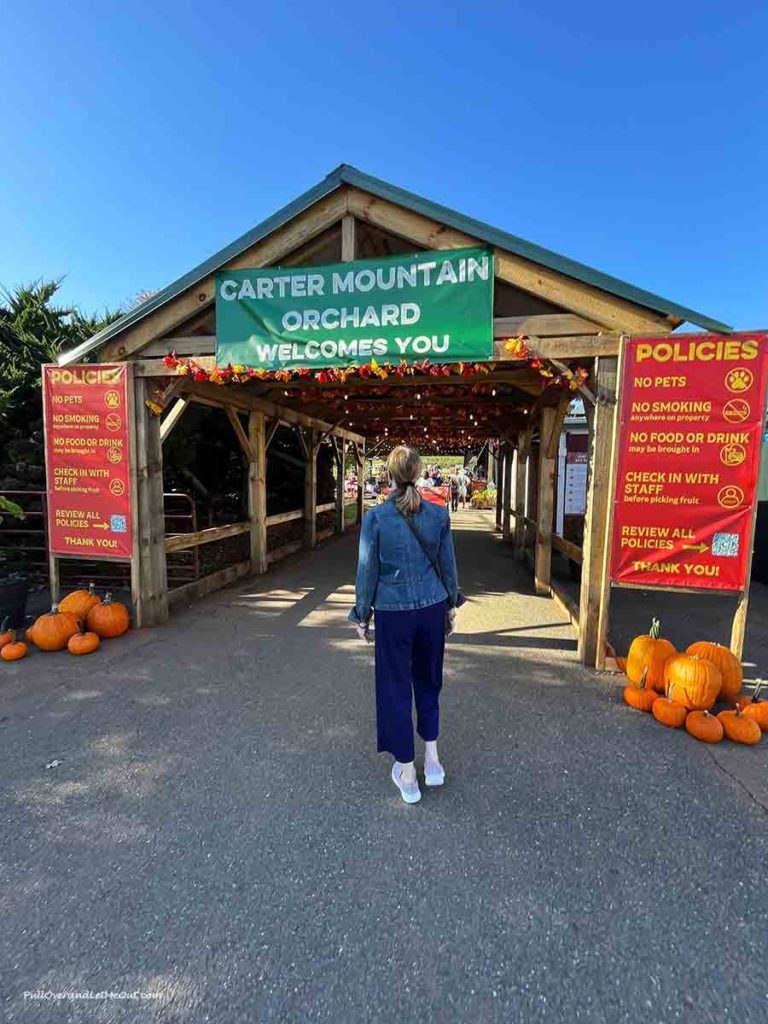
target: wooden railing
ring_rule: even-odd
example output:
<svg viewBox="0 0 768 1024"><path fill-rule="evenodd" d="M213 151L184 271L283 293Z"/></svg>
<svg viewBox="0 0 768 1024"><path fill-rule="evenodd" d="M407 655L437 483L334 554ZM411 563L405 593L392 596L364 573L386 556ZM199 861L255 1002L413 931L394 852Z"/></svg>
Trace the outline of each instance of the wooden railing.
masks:
<svg viewBox="0 0 768 1024"><path fill-rule="evenodd" d="M553 549L557 550L576 563L581 566L583 559L583 552L581 547L557 534L552 534L551 540Z"/></svg>

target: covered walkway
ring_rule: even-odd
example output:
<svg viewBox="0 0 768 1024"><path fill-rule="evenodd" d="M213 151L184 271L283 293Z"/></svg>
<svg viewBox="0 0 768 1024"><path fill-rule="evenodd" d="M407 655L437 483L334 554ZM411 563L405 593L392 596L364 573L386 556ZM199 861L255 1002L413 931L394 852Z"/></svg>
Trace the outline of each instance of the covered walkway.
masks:
<svg viewBox="0 0 768 1024"><path fill-rule="evenodd" d="M471 603L462 611L459 633L449 641L441 750L450 777L442 791L428 791L415 809L402 804L373 745L372 652L356 640L344 619L351 602L356 540L351 534L177 610L163 630L131 631L88 660L40 655L4 668L0 779L2 876L0 954L6 1021L47 1022L51 1006L23 1002L22 991L115 988L156 992L167 1019L386 1022L416 1018L471 1021L637 1020L668 1021L694 1012L699 1019L761 1020L765 1003L764 971L751 965L768 923L763 867L768 856L766 750L727 745L711 750L622 706L614 684L578 665L572 631L495 534L488 514L468 512L456 516L458 558ZM157 1003L113 1003L97 1019L141 1024L158 1019ZM726 909L735 926L715 957L706 952ZM685 949L686 992L697 992L695 1007L681 1004L679 950Z"/></svg>

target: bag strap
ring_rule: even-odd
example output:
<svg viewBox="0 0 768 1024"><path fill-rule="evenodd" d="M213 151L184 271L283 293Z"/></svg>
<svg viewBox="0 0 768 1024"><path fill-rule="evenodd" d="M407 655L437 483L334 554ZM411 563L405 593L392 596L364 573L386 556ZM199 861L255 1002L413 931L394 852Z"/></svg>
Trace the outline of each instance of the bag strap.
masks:
<svg viewBox="0 0 768 1024"><path fill-rule="evenodd" d="M417 541L422 551L446 593L448 600L450 606L451 604L451 596L446 586L436 560L433 560L419 534L408 517L395 505L395 507L402 518ZM438 546L438 558L439 556L439 544Z"/></svg>

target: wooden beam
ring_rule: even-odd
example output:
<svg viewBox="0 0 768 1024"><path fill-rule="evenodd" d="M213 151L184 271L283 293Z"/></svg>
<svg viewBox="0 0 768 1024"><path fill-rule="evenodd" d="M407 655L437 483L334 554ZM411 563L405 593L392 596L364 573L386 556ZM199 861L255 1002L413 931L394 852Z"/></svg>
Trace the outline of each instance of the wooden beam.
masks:
<svg viewBox="0 0 768 1024"><path fill-rule="evenodd" d="M160 431L161 443L164 443L167 438L180 420L183 414L186 410L189 404L189 398L178 398L161 422Z"/></svg>
<svg viewBox="0 0 768 1024"><path fill-rule="evenodd" d="M209 593L226 586L240 578L249 574L250 570L250 561L245 560L172 590L168 595L169 603L173 606L198 600Z"/></svg>
<svg viewBox="0 0 768 1024"><path fill-rule="evenodd" d="M553 533L551 539L553 548L557 550L576 563L576 564L581 565L583 561L583 552L582 548L558 534Z"/></svg>
<svg viewBox="0 0 768 1024"><path fill-rule="evenodd" d="M598 325L571 314L551 314L540 316L493 318L494 341L493 362L517 362L505 349L506 340L523 335L528 339L529 348L534 348L542 358L556 360L593 358L600 355L618 355L619 333L606 332ZM212 367L215 361L215 335L194 335L170 339L161 339L141 348L139 362L152 368L152 374L168 373L163 360L172 350L180 357L193 358L203 366ZM559 320L572 326L571 330L552 333L555 325L551 322Z"/></svg>
<svg viewBox="0 0 768 1024"><path fill-rule="evenodd" d="M273 265L342 218L348 212L346 192L342 188L320 200L260 241L245 249L226 264L226 269L255 268ZM139 351L144 345L161 337L202 309L213 304L215 296L215 274L210 274L161 307L147 314L105 345L99 352L100 360L106 362L124 359Z"/></svg>
<svg viewBox="0 0 768 1024"><path fill-rule="evenodd" d="M499 442L496 447L496 454L495 463L496 471L495 475L496 493L495 526L496 530L502 531L503 504L503 488L504 474L510 470L505 468L506 458L506 447L503 443Z"/></svg>
<svg viewBox="0 0 768 1024"><path fill-rule="evenodd" d="M365 440L355 445L357 464L357 476L358 486L356 510L356 521L361 527L364 513L364 504L365 482L364 476L365 470Z"/></svg>
<svg viewBox="0 0 768 1024"><path fill-rule="evenodd" d="M525 517L525 512L527 488L528 460L531 448L532 436L531 427L519 432L515 461L515 477L514 506L516 517L514 536L515 555L519 559L523 559L525 552L527 527Z"/></svg>
<svg viewBox="0 0 768 1024"><path fill-rule="evenodd" d="M549 594L574 627L578 630L580 616L579 613L579 607L568 591L563 588L557 581L552 580L550 585Z"/></svg>
<svg viewBox="0 0 768 1024"><path fill-rule="evenodd" d="M663 315L581 282L501 249L495 248L495 276L523 290L546 299L609 330L639 333L668 333L675 325ZM353 187L348 193L348 210L359 219L382 227L427 249L448 249L483 244L481 240Z"/></svg>
<svg viewBox="0 0 768 1024"><path fill-rule="evenodd" d="M570 399L566 399L565 401L561 401L558 406L554 407L555 417L546 422L542 421L541 429L542 431L542 442L546 447L546 454L549 459L555 459L558 453L561 435L564 422L570 407Z"/></svg>
<svg viewBox="0 0 768 1024"><path fill-rule="evenodd" d="M321 431L330 430L333 434L359 442L364 440L363 436L347 429L312 417L285 406L251 395L247 386L222 386L205 382L191 384L190 400L222 408L232 406L243 411L258 410L264 412L267 417L290 426L300 426Z"/></svg>
<svg viewBox="0 0 768 1024"><path fill-rule="evenodd" d="M281 425L279 420L274 420L276 421L271 422L269 431L266 437L265 447L268 452L270 446L279 427Z"/></svg>
<svg viewBox="0 0 768 1024"><path fill-rule="evenodd" d="M550 454L553 436L559 437L559 408L548 407L541 410L541 428L538 458L538 491L534 581L536 593L548 595L550 591L551 575L552 533L555 492L555 455Z"/></svg>
<svg viewBox="0 0 768 1024"><path fill-rule="evenodd" d="M336 473L335 502L335 523L336 531L340 536L345 530L345 505L344 454L344 442L337 438L332 437L333 456Z"/></svg>
<svg viewBox="0 0 768 1024"><path fill-rule="evenodd" d="M248 495L248 503L250 527L250 556L251 570L255 573L264 573L267 568L266 465L268 443L266 436L264 412L253 410L249 414L248 438L252 456L249 462Z"/></svg>
<svg viewBox="0 0 768 1024"><path fill-rule="evenodd" d="M493 322L494 339L505 339L522 336L537 336L543 338L552 338L562 336L596 335L604 330L599 324L582 317L569 313L558 313L556 314L538 314L509 317L494 317Z"/></svg>
<svg viewBox="0 0 768 1024"><path fill-rule="evenodd" d="M503 486L502 509L502 537L505 541L509 541L511 531L510 527L512 482L513 448L509 441L504 441L504 467Z"/></svg>
<svg viewBox="0 0 768 1024"><path fill-rule="evenodd" d="M242 450L249 462L253 461L253 452L248 437L236 411L228 405L225 410L228 419L240 444Z"/></svg>
<svg viewBox="0 0 768 1024"><path fill-rule="evenodd" d="M587 508L584 529L582 575L579 605L580 617L578 648L579 659L583 664L595 667L598 661L600 619L601 611L607 628L605 601L603 590L605 563L608 548L607 539L614 439L617 423L618 360L613 356L598 359L596 371L597 389L593 431L588 467L589 478Z"/></svg>
<svg viewBox="0 0 768 1024"><path fill-rule="evenodd" d="M213 360L215 356L215 335L208 334L204 335L192 335L175 338L165 338L156 340L142 347L140 351L141 359L163 358L173 351L180 357L188 358L192 357L199 361L203 357L207 357Z"/></svg>
<svg viewBox="0 0 768 1024"><path fill-rule="evenodd" d="M267 527L269 527L304 518L304 508L281 513L278 513L268 516L266 520Z"/></svg>
<svg viewBox="0 0 768 1024"><path fill-rule="evenodd" d="M537 336L527 336L527 346L531 354L550 361L561 361L571 359L587 360L600 355L618 354L620 335L615 333L606 333L597 335L577 335L565 337L545 338ZM494 342L493 362L499 364L520 362L519 358L514 357L505 350L506 339L496 338Z"/></svg>
<svg viewBox="0 0 768 1024"><path fill-rule="evenodd" d="M312 429L307 431L303 439L306 455L305 474L304 531L304 546L310 550L316 548L316 518L317 466L318 436L316 431Z"/></svg>
<svg viewBox="0 0 768 1024"><path fill-rule="evenodd" d="M222 540L249 532L250 528L250 523L246 521L218 526L191 533L177 534L166 536L164 544L166 553L183 550Z"/></svg>
<svg viewBox="0 0 768 1024"><path fill-rule="evenodd" d="M278 548L270 550L267 555L268 564L272 564L288 556L301 550L303 546L302 541L294 541L285 544Z"/></svg>
<svg viewBox="0 0 768 1024"><path fill-rule="evenodd" d="M356 257L356 222L354 216L350 214L346 214L341 220L342 232L342 245L341 258L342 262L347 262L354 261Z"/></svg>
<svg viewBox="0 0 768 1024"><path fill-rule="evenodd" d="M168 600L165 546L165 532L162 445L159 418L153 415L145 404L152 390L152 382L145 378L135 380L135 416L136 464L138 499L138 520L135 527L138 532L138 592L136 604L137 625L142 627L163 624L168 618Z"/></svg>

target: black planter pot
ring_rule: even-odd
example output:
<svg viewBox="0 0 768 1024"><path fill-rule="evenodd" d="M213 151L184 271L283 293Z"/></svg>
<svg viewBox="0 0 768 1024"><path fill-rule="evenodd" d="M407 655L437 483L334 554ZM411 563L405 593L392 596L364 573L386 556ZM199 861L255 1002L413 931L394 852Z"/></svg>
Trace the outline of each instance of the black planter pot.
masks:
<svg viewBox="0 0 768 1024"><path fill-rule="evenodd" d="M28 591L29 585L26 579L9 582L0 581L0 625L7 616L9 621L8 625L12 628L17 628L23 626L25 622Z"/></svg>

